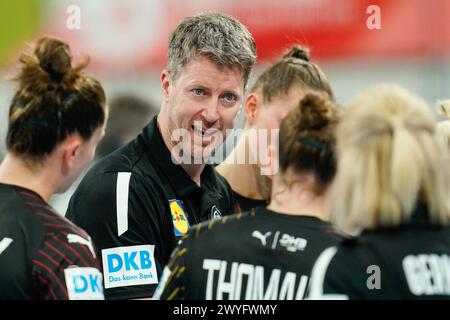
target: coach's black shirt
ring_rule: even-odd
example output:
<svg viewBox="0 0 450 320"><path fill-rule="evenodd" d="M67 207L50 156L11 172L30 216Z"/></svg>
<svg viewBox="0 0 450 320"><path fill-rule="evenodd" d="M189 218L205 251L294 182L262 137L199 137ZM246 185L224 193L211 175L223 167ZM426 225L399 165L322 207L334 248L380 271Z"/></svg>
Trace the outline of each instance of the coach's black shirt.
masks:
<svg viewBox="0 0 450 320"><path fill-rule="evenodd" d="M278 299L282 300L303 299L306 294L312 267L317 257L324 249L337 243L341 238L327 222L311 216L297 216L278 213L262 208L257 208L252 212L225 217L220 221L213 221L198 225L185 237L174 252L170 261L164 272L163 278L154 298L171 300L180 299L257 300Z"/></svg>
<svg viewBox="0 0 450 320"><path fill-rule="evenodd" d="M450 228L439 227L429 222L427 211L425 207L416 209L411 221L398 227L384 228L372 231L363 231L360 236L344 241L338 246L326 249L321 255L314 267L310 295L310 299L450 299Z"/></svg>
<svg viewBox="0 0 450 320"><path fill-rule="evenodd" d="M112 299L151 297L156 287L164 266L167 262L179 238L187 233L193 225L212 218L216 219L233 211L233 198L230 185L207 164L201 175L201 188L193 181L180 165L174 164L157 126L156 116L138 137L122 148L101 160L88 172L70 201L67 217L86 230L93 238L102 259L105 282L105 298Z"/></svg>
<svg viewBox="0 0 450 320"><path fill-rule="evenodd" d="M63 217L59 215L35 192L16 186L4 184L0 184L0 300L8 299L47 299L51 300L82 299L103 299L102 277L93 245L88 235L82 230Z"/></svg>

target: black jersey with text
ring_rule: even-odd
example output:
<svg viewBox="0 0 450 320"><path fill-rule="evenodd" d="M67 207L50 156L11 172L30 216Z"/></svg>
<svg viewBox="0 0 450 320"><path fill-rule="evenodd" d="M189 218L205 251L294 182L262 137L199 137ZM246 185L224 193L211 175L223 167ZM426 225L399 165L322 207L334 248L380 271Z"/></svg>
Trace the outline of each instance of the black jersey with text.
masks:
<svg viewBox="0 0 450 320"><path fill-rule="evenodd" d="M398 227L382 228L372 231L364 231L357 237L343 241L340 245L326 249L320 256L316 262L311 280L310 299L444 299L450 299L450 228L433 225L429 222L426 209L422 207L416 210L411 221Z"/></svg>
<svg viewBox="0 0 450 320"><path fill-rule="evenodd" d="M219 219L224 215L232 213L234 202L231 188L225 180L217 174L212 166L206 165L202 173L200 187L195 183L181 166L174 163L157 126L156 116L139 136L125 146L101 160L89 170L72 197L68 208L67 217L88 232L92 237L102 261L106 299L124 299L152 297L160 276L179 238L186 234L193 225L211 219Z"/></svg>
<svg viewBox="0 0 450 320"><path fill-rule="evenodd" d="M325 248L337 244L341 238L328 223L311 216L297 216L278 213L260 207L249 213L239 214L229 217L225 217L220 221L214 221L198 225L182 241L173 253L154 298L166 300L178 299L235 300L264 300L277 299L282 300L303 299L306 294L312 267L317 257Z"/></svg>
<svg viewBox="0 0 450 320"><path fill-rule="evenodd" d="M258 207L265 207L269 204L270 200L259 200L246 197L238 193L233 191L234 198L235 204L235 208L234 213L241 213L248 212Z"/></svg>
<svg viewBox="0 0 450 320"><path fill-rule="evenodd" d="M59 215L36 193L27 189L12 185L0 184L0 300L8 299L49 299L53 300L78 299L103 299L103 292L102 277L94 247L88 235L82 230L63 217Z"/></svg>

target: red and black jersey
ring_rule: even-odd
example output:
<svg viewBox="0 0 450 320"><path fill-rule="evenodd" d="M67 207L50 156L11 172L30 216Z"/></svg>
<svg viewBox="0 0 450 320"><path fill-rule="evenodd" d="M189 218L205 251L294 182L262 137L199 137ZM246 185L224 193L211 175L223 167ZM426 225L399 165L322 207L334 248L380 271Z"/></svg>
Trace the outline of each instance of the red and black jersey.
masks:
<svg viewBox="0 0 450 320"><path fill-rule="evenodd" d="M30 190L16 186L4 184L0 184L0 299L97 299L103 298L102 278L94 247L88 234L63 217L59 215L37 194Z"/></svg>

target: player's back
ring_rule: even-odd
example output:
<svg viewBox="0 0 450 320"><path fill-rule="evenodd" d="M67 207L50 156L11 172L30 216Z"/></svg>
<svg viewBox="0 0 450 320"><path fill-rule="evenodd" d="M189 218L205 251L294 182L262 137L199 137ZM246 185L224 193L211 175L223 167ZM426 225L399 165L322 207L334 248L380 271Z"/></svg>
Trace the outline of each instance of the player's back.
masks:
<svg viewBox="0 0 450 320"><path fill-rule="evenodd" d="M26 206L25 202L21 195L5 185L0 185L0 264L1 268L0 279L0 298L3 299L9 298L14 299L30 299L34 298L30 293L34 290L29 275L29 266L25 262L36 250L39 244L37 240L43 238L43 233L42 225L38 216L32 214L30 208Z"/></svg>
<svg viewBox="0 0 450 320"><path fill-rule="evenodd" d="M450 299L450 228L436 225L429 222L425 210L417 210L411 221L395 227L387 227L364 231L357 237L342 242L339 246L326 249L320 256L315 267L314 276L312 280L311 299L409 299Z"/></svg>
<svg viewBox="0 0 450 320"><path fill-rule="evenodd" d="M39 195L30 190L12 185L0 184L0 299L103 299L103 290L101 282L101 275L98 269L98 263L95 257L94 249L89 237L86 233L55 212ZM91 279L87 285L81 285L80 280Z"/></svg>
<svg viewBox="0 0 450 320"><path fill-rule="evenodd" d="M317 256L326 248L337 244L341 238L329 223L312 216L297 216L278 213L261 207L252 212L233 216L220 220L198 225L183 242L174 255L169 267L174 275L167 281L166 288L160 298L165 300L170 298L236 300L302 299L305 297L311 271ZM173 294L177 287L184 288L177 293Z"/></svg>

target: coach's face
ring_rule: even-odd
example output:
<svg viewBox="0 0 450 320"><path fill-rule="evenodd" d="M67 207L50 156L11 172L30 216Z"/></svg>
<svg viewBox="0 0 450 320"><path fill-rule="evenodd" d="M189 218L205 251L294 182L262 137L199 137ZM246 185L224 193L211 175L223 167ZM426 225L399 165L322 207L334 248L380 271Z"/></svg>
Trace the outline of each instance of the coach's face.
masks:
<svg viewBox="0 0 450 320"><path fill-rule="evenodd" d="M180 132L185 132L189 137L183 139L183 152L190 154L191 158L196 158L204 156L208 157L223 141L226 136L226 130L233 128L234 120L241 104L244 90L244 77L241 68L228 68L218 65L204 56L197 56L183 67L178 74L176 79L172 79L168 71L164 70L162 74L162 87L165 100L163 104L164 111L158 121L165 141L171 150L177 143L172 140L180 137Z"/></svg>

